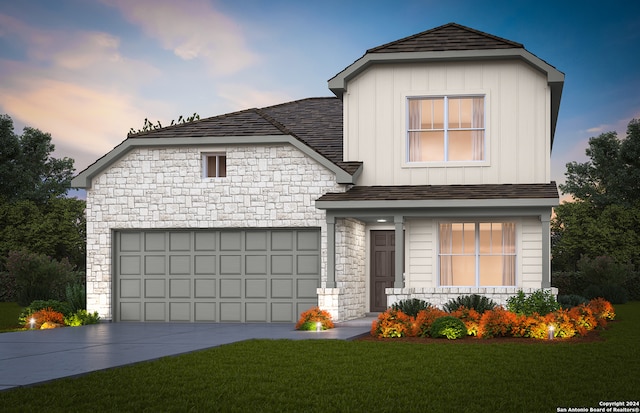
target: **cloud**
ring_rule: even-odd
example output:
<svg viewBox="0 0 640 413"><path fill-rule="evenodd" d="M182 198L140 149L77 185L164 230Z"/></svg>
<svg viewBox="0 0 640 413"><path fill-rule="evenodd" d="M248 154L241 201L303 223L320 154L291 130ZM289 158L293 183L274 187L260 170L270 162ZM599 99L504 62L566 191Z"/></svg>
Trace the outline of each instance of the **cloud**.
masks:
<svg viewBox="0 0 640 413"><path fill-rule="evenodd" d="M177 2L172 0L103 0L104 3L118 9L126 19L138 26L149 36L159 41L165 49L170 50L177 56L184 60L202 59L214 75L231 75L258 62L258 56L248 48L242 31L238 24L228 17L212 8L210 2L203 0L193 0Z"/></svg>

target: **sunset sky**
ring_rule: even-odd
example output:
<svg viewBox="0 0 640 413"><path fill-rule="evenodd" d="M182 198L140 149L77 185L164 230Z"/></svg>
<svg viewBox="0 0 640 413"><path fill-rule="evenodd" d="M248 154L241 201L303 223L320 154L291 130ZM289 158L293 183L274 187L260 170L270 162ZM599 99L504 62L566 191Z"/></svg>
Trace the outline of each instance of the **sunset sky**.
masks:
<svg viewBox="0 0 640 413"><path fill-rule="evenodd" d="M0 112L12 117L18 134L26 124L52 134L57 156L74 158L77 173L125 139L130 128L141 128L145 118L167 125L171 120L197 112L202 118L314 96L331 96L326 81L372 48L452 21L524 44L526 49L565 73L566 77L552 157L552 179L562 182L567 161L584 161L588 138L613 129L625 137L626 125L633 118L640 118L640 2L628 0L594 1L553 0L480 2L475 0L419 1L298 1L121 0L0 0Z"/></svg>

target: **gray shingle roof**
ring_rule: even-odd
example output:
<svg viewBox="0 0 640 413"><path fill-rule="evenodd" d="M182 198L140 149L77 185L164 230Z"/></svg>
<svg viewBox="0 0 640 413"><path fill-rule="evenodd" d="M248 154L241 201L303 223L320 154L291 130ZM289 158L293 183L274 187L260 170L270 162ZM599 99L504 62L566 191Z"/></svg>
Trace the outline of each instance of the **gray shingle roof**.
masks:
<svg viewBox="0 0 640 413"><path fill-rule="evenodd" d="M540 184L489 184L467 185L414 185L392 186L355 186L343 193L328 193L319 198L318 201L380 201L403 200L407 201L422 200L457 200L480 199L541 199L545 198L558 199L559 195L555 182Z"/></svg>
<svg viewBox="0 0 640 413"><path fill-rule="evenodd" d="M471 50L490 49L525 48L522 44L515 42L455 23L450 23L407 37L368 50L367 53L419 52L433 51Z"/></svg>
<svg viewBox="0 0 640 413"><path fill-rule="evenodd" d="M358 162L343 162L343 125L342 100L331 97L324 98L309 98L262 108L254 108L167 127L155 130L129 135L129 139L164 138L235 136L293 135L293 136L352 175L362 163Z"/></svg>

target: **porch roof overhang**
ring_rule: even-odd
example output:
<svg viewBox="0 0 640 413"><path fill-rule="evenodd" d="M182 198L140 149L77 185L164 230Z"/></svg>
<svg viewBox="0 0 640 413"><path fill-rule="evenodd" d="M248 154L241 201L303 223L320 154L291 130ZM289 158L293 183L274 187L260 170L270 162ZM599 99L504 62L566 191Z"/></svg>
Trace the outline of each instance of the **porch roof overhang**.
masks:
<svg viewBox="0 0 640 413"><path fill-rule="evenodd" d="M459 216L509 216L538 215L543 211L548 211L559 204L559 197L555 181L547 184L508 184L486 185L432 185L410 186L355 186L343 193L328 193L316 200L316 208L326 210L329 216L357 217L366 221L379 217L391 219L396 216L421 216L442 217L454 215Z"/></svg>

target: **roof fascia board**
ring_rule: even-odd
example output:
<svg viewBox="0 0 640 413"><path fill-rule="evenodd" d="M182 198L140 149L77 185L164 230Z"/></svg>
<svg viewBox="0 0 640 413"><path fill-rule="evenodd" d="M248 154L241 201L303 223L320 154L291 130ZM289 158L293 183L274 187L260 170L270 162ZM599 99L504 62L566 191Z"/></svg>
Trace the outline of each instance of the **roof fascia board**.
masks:
<svg viewBox="0 0 640 413"><path fill-rule="evenodd" d="M485 218L508 217L537 216L549 216L550 212L550 207L530 207L507 207L493 208L489 207L479 208L441 208L419 209L376 209L355 211L351 209L342 209L326 210L327 217L338 218L348 218L373 219L381 217L394 216L400 215L406 218L417 217L423 218L427 217L432 218Z"/></svg>
<svg viewBox="0 0 640 413"><path fill-rule="evenodd" d="M469 199L465 200L461 199L447 200L388 200L366 201L316 201L316 208L326 210L375 210L392 208L399 209L448 208L498 208L503 207L507 208L512 207L553 207L559 205L559 198L502 198L500 199Z"/></svg>
<svg viewBox="0 0 640 413"><path fill-rule="evenodd" d="M72 179L71 187L90 189L92 179L132 150L139 148L185 146L228 145L284 144L290 144L336 174L336 181L341 184L354 184L357 177L361 171L362 167L353 176L296 138L290 135L262 135L260 136L234 136L212 137L195 137L173 138L169 137L151 138L128 138L97 161L85 169Z"/></svg>
<svg viewBox="0 0 640 413"><path fill-rule="evenodd" d="M455 61L493 59L509 59L516 58L524 60L535 68L546 74L549 84L564 82L564 74L523 48L510 48L508 49L493 49L471 50L413 52L379 53L370 53L366 54L329 80L329 89L339 97L346 91L348 81L372 65L378 63L407 63L433 61Z"/></svg>

